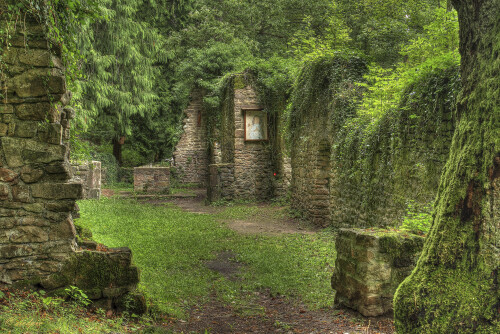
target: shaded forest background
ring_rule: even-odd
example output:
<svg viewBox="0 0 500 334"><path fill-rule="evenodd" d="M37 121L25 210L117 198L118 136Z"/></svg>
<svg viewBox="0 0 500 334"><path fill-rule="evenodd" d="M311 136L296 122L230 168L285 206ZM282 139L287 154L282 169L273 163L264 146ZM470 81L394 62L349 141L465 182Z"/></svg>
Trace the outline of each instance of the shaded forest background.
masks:
<svg viewBox="0 0 500 334"><path fill-rule="evenodd" d="M148 163L160 163L170 158L182 131L183 111L189 100L189 94L195 86L205 91L204 102L207 108L216 108L220 102L220 89L225 77L233 73L248 70L254 74L265 105L280 104L284 118L291 119L294 97L304 94L293 87L304 65L316 59L341 53L359 57L369 64L370 71L359 84L365 88L358 110L373 122L398 105L404 89L425 71L448 68L459 63L457 16L448 1L355 0L320 0L309 2L298 0L219 0L73 0L62 2L67 10L54 16L61 24L71 15L81 18L78 25L69 27L61 35L67 49L68 78L74 95L73 103L79 117L73 126L72 159L99 159L106 165L136 166Z"/></svg>

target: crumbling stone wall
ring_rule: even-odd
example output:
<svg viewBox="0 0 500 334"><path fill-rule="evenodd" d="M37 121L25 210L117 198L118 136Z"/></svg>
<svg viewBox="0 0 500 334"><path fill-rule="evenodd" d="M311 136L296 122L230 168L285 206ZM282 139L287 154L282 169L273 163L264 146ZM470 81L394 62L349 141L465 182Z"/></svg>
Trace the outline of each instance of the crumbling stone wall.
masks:
<svg viewBox="0 0 500 334"><path fill-rule="evenodd" d="M305 87L297 87L298 90L307 90L307 85L319 85L314 92L297 101L297 109L292 112L292 138L291 147L292 169L292 206L320 226L350 227L393 226L402 222L408 209L418 213L429 213L437 190L442 168L447 158L454 127L453 112L456 93L459 85L458 70L455 66L423 75L403 96L400 107L389 111L375 121L370 115L358 115L360 90L353 82L361 80L360 70L363 66L350 59L345 58L319 62L312 65L313 69L304 75L311 76L300 80Z"/></svg>
<svg viewBox="0 0 500 334"><path fill-rule="evenodd" d="M257 110L262 109L258 103L257 95L255 89L251 86L247 85L244 87L235 86L234 97L234 118L235 122L234 143L234 197L240 199L267 199L273 197L273 192L272 183L274 168L271 155L272 145L269 141L257 142L253 142L245 141L244 118L244 112L247 110Z"/></svg>
<svg viewBox="0 0 500 334"><path fill-rule="evenodd" d="M168 193L170 186L170 167L149 167L146 166L142 167L138 167L134 168L134 191L142 191L150 193Z"/></svg>
<svg viewBox="0 0 500 334"><path fill-rule="evenodd" d="M83 189L83 199L99 199L101 194L101 161L86 161L81 163L73 163L72 166L73 177L74 181L82 183Z"/></svg>
<svg viewBox="0 0 500 334"><path fill-rule="evenodd" d="M44 28L35 21L28 18L12 39L10 48L4 48L2 56L2 87L4 87L0 104L1 121L0 126L0 198L0 279L3 284L11 284L19 281L48 276L58 271L62 262L76 249L75 234L71 213L75 205L75 200L82 196L82 185L71 181L71 167L68 161L69 147L66 141L69 139L69 120L75 116L73 110L64 107L69 101L70 95L66 90L63 65L60 59L61 54L58 48L50 48L44 33ZM27 34L25 45L24 30Z"/></svg>
<svg viewBox="0 0 500 334"><path fill-rule="evenodd" d="M332 279L332 288L336 290L335 303L348 307L360 312L363 316L377 316L386 314L392 311L392 304L394 293L401 282L411 273L422 250L424 241L423 237L402 232L387 231L374 229L365 230L359 229L340 229L336 241L337 258Z"/></svg>
<svg viewBox="0 0 500 334"><path fill-rule="evenodd" d="M181 183L193 183L202 185L206 185L209 161L208 150L208 141L206 133L206 114L203 108L203 98L201 90L194 90L191 96L191 100L185 112L185 118L183 127L184 131L176 147L174 154L174 165L176 169L176 174Z"/></svg>
<svg viewBox="0 0 500 334"><path fill-rule="evenodd" d="M105 301L110 306L118 306L124 296L136 288L138 280L138 270L130 264L130 255L117 255L126 252L109 250L105 252L92 251L94 256L103 259L97 268L94 261L86 261L89 252L76 243L76 232L72 216L76 200L82 197L82 184L73 180L72 169L69 160L69 121L75 117L75 111L67 106L72 94L66 90L64 68L61 59L61 49L51 44L46 35L46 28L33 17L25 15L22 22L8 22L5 15L0 18L2 26L10 25L10 47L3 46L0 65L2 86L0 109L0 286L25 286L44 289L50 292L72 285L78 286L90 293L95 287L102 293L94 298ZM90 284L80 284L83 275L92 273ZM107 291L95 282L106 282L108 288L115 287L119 290ZM6 2L0 0L0 13L7 13ZM135 298L139 305L145 305L142 298Z"/></svg>

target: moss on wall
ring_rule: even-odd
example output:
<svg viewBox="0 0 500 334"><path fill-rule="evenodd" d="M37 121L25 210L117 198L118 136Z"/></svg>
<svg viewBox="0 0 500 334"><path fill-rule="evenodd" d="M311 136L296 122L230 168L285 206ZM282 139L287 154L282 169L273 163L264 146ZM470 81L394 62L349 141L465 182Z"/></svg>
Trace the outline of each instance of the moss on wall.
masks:
<svg viewBox="0 0 500 334"><path fill-rule="evenodd" d="M361 112L358 108L363 90L355 83L361 81L366 68L361 58L336 55L332 60L324 59L306 65L295 87L291 123L294 206L310 217L319 213L317 206L327 205L329 209L328 223L337 226L356 226L360 227L393 225L401 223L411 204L412 211L428 213L435 197L442 168L446 160L454 127L453 111L460 82L457 64L445 64L444 69L432 69L421 72L405 90L398 108L389 110L381 115L373 115ZM316 180L324 167L318 161L322 142L328 142L332 147L330 159L328 185L328 203L316 203L318 188Z"/></svg>

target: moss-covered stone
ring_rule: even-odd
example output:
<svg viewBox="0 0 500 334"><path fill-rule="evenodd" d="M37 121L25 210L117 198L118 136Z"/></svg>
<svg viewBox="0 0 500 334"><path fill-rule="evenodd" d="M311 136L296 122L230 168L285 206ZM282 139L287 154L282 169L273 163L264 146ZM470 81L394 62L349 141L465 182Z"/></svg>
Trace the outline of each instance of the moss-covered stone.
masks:
<svg viewBox="0 0 500 334"><path fill-rule="evenodd" d="M336 290L335 302L354 309L366 316L377 316L385 314L392 310L392 298L398 286L411 271L414 267L423 245L424 237L393 230L371 229L340 229L336 240L337 258L332 281L332 288Z"/></svg>
<svg viewBox="0 0 500 334"><path fill-rule="evenodd" d="M114 301L134 291L139 281L139 269L131 264L131 253L129 249L125 248L118 249L111 249L107 252L89 251L81 251L77 252L67 259L60 271L44 279L39 282L41 286L52 294L61 295L65 295L65 288L72 286L76 286L87 294L89 298L95 301L96 305L114 305Z"/></svg>
<svg viewBox="0 0 500 334"><path fill-rule="evenodd" d="M126 311L133 314L143 314L147 312L147 304L145 298L143 294L138 292L131 292L116 299L115 303L117 310L122 311Z"/></svg>

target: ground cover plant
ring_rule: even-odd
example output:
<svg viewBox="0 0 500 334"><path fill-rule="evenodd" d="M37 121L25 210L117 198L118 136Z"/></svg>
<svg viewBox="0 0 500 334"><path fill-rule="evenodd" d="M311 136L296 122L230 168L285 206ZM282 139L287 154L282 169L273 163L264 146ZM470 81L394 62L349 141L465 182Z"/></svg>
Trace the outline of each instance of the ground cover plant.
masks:
<svg viewBox="0 0 500 334"><path fill-rule="evenodd" d="M0 289L0 328L2 333L20 334L25 333L55 333L76 334L84 333L88 334L109 333L119 333L135 331L143 326L141 322L127 320L126 317L106 316L106 312L101 309L92 311L88 309L85 300L81 298L75 300L59 297L51 297L46 295L44 291L33 292L29 291L20 291ZM75 291L81 292L73 286L74 290L67 292L76 296Z"/></svg>
<svg viewBox="0 0 500 334"><path fill-rule="evenodd" d="M76 223L92 230L95 240L111 247L130 247L134 255L134 262L141 270L140 288L146 295L154 312L165 313L178 318L185 318L190 307L201 304L214 294L223 302L235 305L245 312L260 312L253 302L253 292L265 291L275 295L282 295L305 302L311 309L332 306L334 295L329 282L335 257L333 235L329 232L306 235L296 234L270 236L262 235L241 235L227 228L221 220L228 219L238 219L257 212L249 204L236 205L214 214L197 214L184 211L172 205L153 205L130 199L112 197L99 200L80 201L81 217ZM230 260L238 263L239 271L233 280L209 269L205 263L216 258L220 253L229 253L235 256Z"/></svg>

